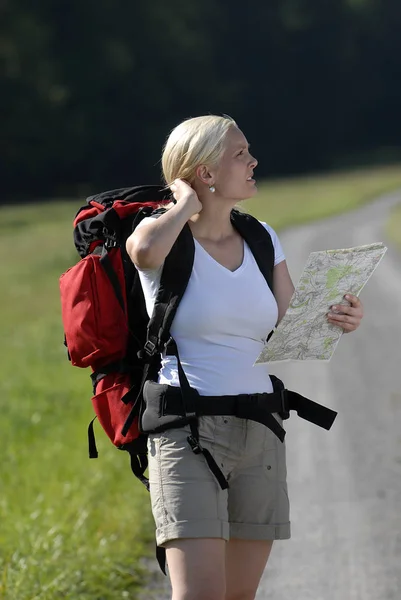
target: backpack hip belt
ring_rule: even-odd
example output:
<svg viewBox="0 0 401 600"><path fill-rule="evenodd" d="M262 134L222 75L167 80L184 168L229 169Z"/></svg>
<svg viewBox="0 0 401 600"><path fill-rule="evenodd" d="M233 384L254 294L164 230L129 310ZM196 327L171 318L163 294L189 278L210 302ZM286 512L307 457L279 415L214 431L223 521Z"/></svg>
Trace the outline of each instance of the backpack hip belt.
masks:
<svg viewBox="0 0 401 600"><path fill-rule="evenodd" d="M283 443L286 432L272 414L277 412L283 420L289 418L291 410L295 410L300 417L328 430L330 429L337 415L337 412L314 402L298 393L285 389L283 382L272 375L273 393L264 393L212 396L201 396L198 391L191 387L183 369L175 341L171 337L169 343L169 355L176 355L180 387L159 384L151 380L145 381L143 389L143 409L140 416L140 428L145 433L160 432L189 425L192 433L187 439L192 451L197 454L202 453L222 489L228 489L228 482L208 450L202 447L199 441L198 416L235 416L256 421L267 426Z"/></svg>
<svg viewBox="0 0 401 600"><path fill-rule="evenodd" d="M337 415L335 411L314 402L295 392L285 389L281 381L275 377L273 393L263 393L211 396L202 396L195 389L191 388L191 392L194 396L196 411L196 417L205 416L234 416L259 422L267 427L283 442L285 437L285 431L273 416L275 412L283 419L287 419L291 410L295 410L300 417L328 430L330 429ZM158 415L157 422L151 427L152 431L163 431L171 427L170 423L163 423L163 417L186 417L180 388L148 381L145 385L145 395L148 403L150 398L157 398L158 408L157 406ZM150 425L149 417L145 416L146 431ZM173 421L174 427L178 426Z"/></svg>

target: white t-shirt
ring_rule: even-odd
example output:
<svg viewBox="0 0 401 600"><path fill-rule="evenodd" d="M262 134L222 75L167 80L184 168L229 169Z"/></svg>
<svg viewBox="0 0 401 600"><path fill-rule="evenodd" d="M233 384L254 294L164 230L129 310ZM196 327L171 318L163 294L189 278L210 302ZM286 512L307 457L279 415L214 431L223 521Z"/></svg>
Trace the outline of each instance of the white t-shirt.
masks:
<svg viewBox="0 0 401 600"><path fill-rule="evenodd" d="M201 395L216 395L271 392L272 387L267 364L252 366L263 347L266 337L276 324L278 316L278 309L276 301L256 263L252 253L244 240L244 257L241 265L234 273L219 263L195 240L195 253L192 273L186 290L177 310L170 332L176 342L182 365L190 386L198 390ZM155 270L138 270L145 298L147 311L151 316L159 286L162 268ZM179 387L177 364L175 356L163 356L158 382ZM275 265L286 259L276 233L268 224L262 223L271 236L275 254ZM143 219L140 225L152 217Z"/></svg>

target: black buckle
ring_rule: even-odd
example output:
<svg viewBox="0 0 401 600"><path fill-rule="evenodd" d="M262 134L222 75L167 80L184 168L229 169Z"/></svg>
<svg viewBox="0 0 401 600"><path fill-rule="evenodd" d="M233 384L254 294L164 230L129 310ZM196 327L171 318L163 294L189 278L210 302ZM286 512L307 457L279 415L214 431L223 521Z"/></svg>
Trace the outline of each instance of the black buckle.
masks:
<svg viewBox="0 0 401 600"><path fill-rule="evenodd" d="M117 239L115 234L111 234L105 226L103 229L104 245L106 249L109 248L113 248L117 246Z"/></svg>
<svg viewBox="0 0 401 600"><path fill-rule="evenodd" d="M203 449L200 444L199 440L198 440L192 435L191 435L187 437L187 440L192 450L195 454L199 454L202 453Z"/></svg>
<svg viewBox="0 0 401 600"><path fill-rule="evenodd" d="M155 344L149 340L145 343L144 349L146 353L150 356L154 356L154 353L155 355L157 349L156 344Z"/></svg>

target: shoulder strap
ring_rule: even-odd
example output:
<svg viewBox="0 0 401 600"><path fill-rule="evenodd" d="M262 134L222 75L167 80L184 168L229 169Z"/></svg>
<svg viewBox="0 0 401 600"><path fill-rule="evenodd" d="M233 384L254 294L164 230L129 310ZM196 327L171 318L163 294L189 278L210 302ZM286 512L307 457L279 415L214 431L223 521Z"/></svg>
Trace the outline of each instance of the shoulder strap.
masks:
<svg viewBox="0 0 401 600"><path fill-rule="evenodd" d="M231 213L231 221L233 225L245 240L250 248L259 268L273 293L274 246L270 235L263 225L254 217L250 214L244 213L234 209Z"/></svg>
<svg viewBox="0 0 401 600"><path fill-rule="evenodd" d="M174 318L177 309L187 287L192 270L194 258L195 248L193 237L189 226L185 225L177 239L165 261L163 269L158 293L155 302L153 313L148 325L148 332L147 341L145 345L145 352L150 356L162 351L164 346L168 341L170 337L170 328Z"/></svg>

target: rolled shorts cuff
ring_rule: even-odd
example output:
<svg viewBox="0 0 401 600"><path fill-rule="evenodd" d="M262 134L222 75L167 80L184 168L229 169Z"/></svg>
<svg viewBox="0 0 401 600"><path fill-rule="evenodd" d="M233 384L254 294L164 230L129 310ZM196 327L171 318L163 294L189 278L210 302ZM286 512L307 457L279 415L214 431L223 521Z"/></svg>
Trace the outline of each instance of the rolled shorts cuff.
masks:
<svg viewBox="0 0 401 600"><path fill-rule="evenodd" d="M230 537L230 525L228 522L215 520L190 520L186 521L180 521L163 526L156 529L156 540L157 546L161 546L169 541L177 539L194 538L219 538L228 541Z"/></svg>
<svg viewBox="0 0 401 600"><path fill-rule="evenodd" d="M290 522L278 524L258 524L240 523L230 522L230 538L246 540L279 540L290 539L291 535L291 526Z"/></svg>

